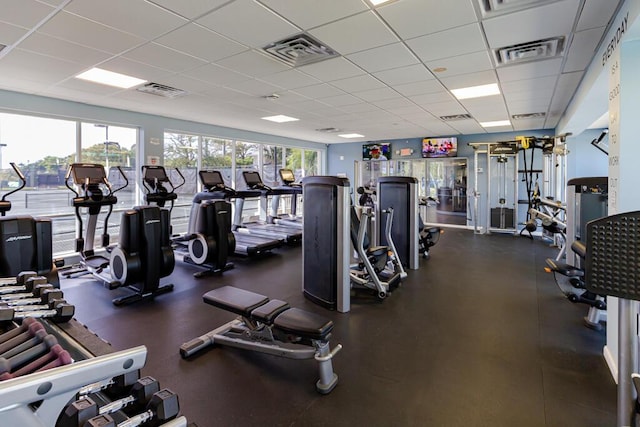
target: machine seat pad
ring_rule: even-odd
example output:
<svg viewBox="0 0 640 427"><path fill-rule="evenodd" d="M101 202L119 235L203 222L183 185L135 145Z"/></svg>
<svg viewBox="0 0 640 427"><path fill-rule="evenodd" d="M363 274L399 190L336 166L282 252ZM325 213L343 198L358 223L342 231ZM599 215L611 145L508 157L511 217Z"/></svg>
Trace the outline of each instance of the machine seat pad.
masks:
<svg viewBox="0 0 640 427"><path fill-rule="evenodd" d="M571 248L575 254L576 253L580 258L585 259L586 257L586 252L587 250L585 244L580 241L574 241L571 246Z"/></svg>
<svg viewBox="0 0 640 427"><path fill-rule="evenodd" d="M212 290L203 295L203 299L205 303L230 311L248 318L253 310L265 304L269 301L268 297L252 292L230 286L225 286L220 288Z"/></svg>
<svg viewBox="0 0 640 427"><path fill-rule="evenodd" d="M441 230L440 227L425 227L423 230L423 231L432 235L436 235L440 233Z"/></svg>
<svg viewBox="0 0 640 427"><path fill-rule="evenodd" d="M378 257L383 256L388 251L388 247L386 246L372 246L374 247L369 247L366 251L368 255Z"/></svg>
<svg viewBox="0 0 640 427"><path fill-rule="evenodd" d="M561 263L556 261L552 259L546 259L546 264L550 267L552 271L557 272L567 277L572 278L577 278L584 277L584 271L581 269L566 263Z"/></svg>
<svg viewBox="0 0 640 427"><path fill-rule="evenodd" d="M266 324L272 324L275 317L284 311L290 308L289 303L279 300L273 299L267 303L258 307L251 312L251 317L254 319Z"/></svg>
<svg viewBox="0 0 640 427"><path fill-rule="evenodd" d="M274 326L287 333L315 340L322 340L326 341L328 334L333 330L333 322L323 316L296 308L291 308L286 310L276 317L274 321Z"/></svg>

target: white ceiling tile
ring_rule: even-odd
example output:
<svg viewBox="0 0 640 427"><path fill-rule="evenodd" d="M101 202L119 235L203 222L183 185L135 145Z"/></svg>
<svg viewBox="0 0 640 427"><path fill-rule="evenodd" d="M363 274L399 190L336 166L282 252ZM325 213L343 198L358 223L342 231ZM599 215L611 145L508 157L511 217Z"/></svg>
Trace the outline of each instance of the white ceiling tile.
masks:
<svg viewBox="0 0 640 427"><path fill-rule="evenodd" d="M116 29L148 39L154 38L188 22L185 18L180 17L161 8L154 4L142 1L120 0L84 0L80 1L72 1L64 10ZM144 19L140 19L143 15Z"/></svg>
<svg viewBox="0 0 640 427"><path fill-rule="evenodd" d="M280 87L287 89L294 89L307 86L315 85L321 83L318 79L311 77L296 70L291 69L273 74L267 75L260 78L262 80Z"/></svg>
<svg viewBox="0 0 640 427"><path fill-rule="evenodd" d="M237 73L220 66L214 64L210 64L182 73L187 76L210 83L218 85L225 85L239 82L250 79L250 77L243 74Z"/></svg>
<svg viewBox="0 0 640 427"><path fill-rule="evenodd" d="M18 49L14 49L0 60L0 76L34 81L49 84L55 83L73 75L78 74L84 70L84 66L77 63L65 61L48 56L43 55Z"/></svg>
<svg viewBox="0 0 640 427"><path fill-rule="evenodd" d="M361 99L349 94L343 94L345 95L340 95L332 97L327 97L322 99L322 102L328 104L332 106L339 107L350 105L358 104L362 102Z"/></svg>
<svg viewBox="0 0 640 427"><path fill-rule="evenodd" d="M214 61L240 53L247 50L247 47L226 38L195 24L189 24L157 39L156 42L163 45L190 55L195 56L210 61Z"/></svg>
<svg viewBox="0 0 640 427"><path fill-rule="evenodd" d="M415 104L406 98L402 97L396 97L398 98L386 99L388 100L375 101L371 102L375 105L385 110L391 111L397 115L397 109L406 108L416 108Z"/></svg>
<svg viewBox="0 0 640 427"><path fill-rule="evenodd" d="M486 49L484 40L484 36L478 23L471 24L415 38L407 41L408 45L418 56L425 63L440 59L481 51Z"/></svg>
<svg viewBox="0 0 640 427"><path fill-rule="evenodd" d="M567 54L567 59L564 68L564 72L580 71L586 69L592 58L598 46L600 40L604 31L604 27L600 27L575 33L571 45Z"/></svg>
<svg viewBox="0 0 640 427"><path fill-rule="evenodd" d="M380 46L398 42L399 40L372 11L367 11L317 28L310 31L312 35L339 53L344 55L373 48Z"/></svg>
<svg viewBox="0 0 640 427"><path fill-rule="evenodd" d="M56 98L64 97L64 99L77 102L86 103L94 103L98 100L101 101L107 97L97 95L97 94L86 91L78 90L67 87L55 86L50 86L36 93L39 95ZM118 108L125 108L121 105L118 105Z"/></svg>
<svg viewBox="0 0 640 427"><path fill-rule="evenodd" d="M296 105L302 102L306 102L310 99L306 97L289 90L287 91L281 91L275 92L278 94L279 98L275 100L269 100L273 103L277 105Z"/></svg>
<svg viewBox="0 0 640 427"><path fill-rule="evenodd" d="M503 85L503 94L507 102L534 99L546 100L549 103L554 92L554 88L536 88L535 86L519 85L513 85L509 84L509 86Z"/></svg>
<svg viewBox="0 0 640 427"><path fill-rule="evenodd" d="M194 19L228 2L230 0L191 0L187 1L181 0L149 0L174 12L189 19Z"/></svg>
<svg viewBox="0 0 640 427"><path fill-rule="evenodd" d="M299 94L306 97L314 99L321 99L326 97L337 96L345 94L345 92L328 84L323 83L323 84L314 85L295 89L294 91Z"/></svg>
<svg viewBox="0 0 640 427"><path fill-rule="evenodd" d="M268 9L252 0L236 0L198 19L197 22L217 32L246 45L256 48L261 48L273 42L294 34L298 33L299 29Z"/></svg>
<svg viewBox="0 0 640 427"><path fill-rule="evenodd" d="M123 57L157 67L176 72L181 72L190 69L205 65L206 61L176 51L155 43L147 43L122 55Z"/></svg>
<svg viewBox="0 0 640 427"><path fill-rule="evenodd" d="M79 79L69 79L56 85L57 89L69 89L80 92L85 92L88 96L91 95L106 96L114 94L123 91L123 89L94 83L87 81Z"/></svg>
<svg viewBox="0 0 640 427"><path fill-rule="evenodd" d="M251 79L242 82L230 84L225 87L253 96L260 98L264 101L264 96L270 95L280 90L280 88L261 81L255 79Z"/></svg>
<svg viewBox="0 0 640 427"><path fill-rule="evenodd" d="M27 33L27 29L17 26L2 22L0 22L0 44L7 46L13 45L16 42Z"/></svg>
<svg viewBox="0 0 640 427"><path fill-rule="evenodd" d="M586 0L575 31L582 31L586 29L601 27L605 27L608 23L609 19L615 11L619 2L618 0Z"/></svg>
<svg viewBox="0 0 640 427"><path fill-rule="evenodd" d="M427 136L431 137L446 136L451 135L455 135L459 134L459 132L447 124L443 122L433 122L427 124L428 128L433 132Z"/></svg>
<svg viewBox="0 0 640 427"><path fill-rule="evenodd" d="M478 52L440 59L432 61L426 63L427 67L439 78L487 70L491 70L493 66L491 59L487 51L483 50ZM435 72L433 70L439 68L447 68L443 71Z"/></svg>
<svg viewBox="0 0 640 427"><path fill-rule="evenodd" d="M351 54L345 57L370 73L389 69L402 67L418 63L417 59L406 47L403 43L395 43L375 48Z"/></svg>
<svg viewBox="0 0 640 427"><path fill-rule="evenodd" d="M519 114L525 114L532 113L545 112L549 109L550 100L538 99L528 99L524 100L512 101L507 101L507 105L510 115Z"/></svg>
<svg viewBox="0 0 640 427"><path fill-rule="evenodd" d="M375 101L379 101L387 99L397 98L399 93L389 88L381 88L365 91L359 92L355 95L366 101L372 102Z"/></svg>
<svg viewBox="0 0 640 427"><path fill-rule="evenodd" d="M339 57L312 64L303 66L298 68L298 70L324 81L328 82L364 74L367 74L359 68L352 64L344 58Z"/></svg>
<svg viewBox="0 0 640 427"><path fill-rule="evenodd" d="M360 113L379 110L380 109L376 106L372 104L364 102L361 103L352 105L345 106L341 106L341 110L346 112L349 113Z"/></svg>
<svg viewBox="0 0 640 427"><path fill-rule="evenodd" d="M186 91L191 94L203 93L207 90L212 88L214 86L212 84L199 80L182 75L173 75L164 77L160 83L166 85Z"/></svg>
<svg viewBox="0 0 640 427"><path fill-rule="evenodd" d="M497 72L501 82L506 82L529 79L560 74L563 58L560 57L546 60L530 62L497 68Z"/></svg>
<svg viewBox="0 0 640 427"><path fill-rule="evenodd" d="M377 8L378 12L387 23L402 37L407 39L475 22L478 20L471 0L426 1L422 0L402 0Z"/></svg>
<svg viewBox="0 0 640 427"><path fill-rule="evenodd" d="M305 30L355 14L364 11L368 9L365 3L360 0L323 1L313 0L258 0L263 4L275 11L287 19Z"/></svg>
<svg viewBox="0 0 640 427"><path fill-rule="evenodd" d="M330 84L350 93L386 87L386 85L373 77L369 75L362 75L334 81Z"/></svg>
<svg viewBox="0 0 640 427"><path fill-rule="evenodd" d="M498 81L493 70L454 76L440 79L443 85L449 89L455 89L467 87L497 83Z"/></svg>
<svg viewBox="0 0 640 427"><path fill-rule="evenodd" d="M566 35L570 33L579 10L580 0L564 0L533 8L526 9L522 11L491 18L483 21L483 25L488 43L491 48L497 48L553 37ZM535 23L545 23L539 26Z"/></svg>
<svg viewBox="0 0 640 427"><path fill-rule="evenodd" d="M435 78L423 64L416 64L408 66L373 73L373 75L389 85L398 85L429 80L433 80Z"/></svg>
<svg viewBox="0 0 640 427"><path fill-rule="evenodd" d="M555 89L551 102L551 111L558 112L564 112L575 91L579 84L582 77L583 72L574 72L570 73L562 74L558 80L558 83Z"/></svg>
<svg viewBox="0 0 640 427"><path fill-rule="evenodd" d="M247 51L215 62L219 65L237 72L256 77L265 76L290 69L289 67L282 63L255 51Z"/></svg>
<svg viewBox="0 0 640 427"><path fill-rule="evenodd" d="M418 106L413 103L409 103L411 104L401 107L393 107L393 113L399 116L404 117L414 117L418 115L422 115L426 113L422 108ZM383 103L387 101L379 101Z"/></svg>
<svg viewBox="0 0 640 427"><path fill-rule="evenodd" d="M413 96L425 94L429 94L443 91L443 87L441 83L436 79L430 80L417 82L399 85L393 85L393 88L401 94L405 96Z"/></svg>
<svg viewBox="0 0 640 427"><path fill-rule="evenodd" d="M544 128L545 118L538 118L536 119L528 119L512 120L512 126L515 131L527 130L542 129Z"/></svg>
<svg viewBox="0 0 640 427"><path fill-rule="evenodd" d="M14 75L20 73L14 73L13 72L14 76L10 76L4 73L0 81L0 88L5 90L16 91L34 94L46 89L51 86L46 83L29 80L22 78L23 77ZM0 64L0 70L2 67Z"/></svg>
<svg viewBox="0 0 640 427"><path fill-rule="evenodd" d="M28 36L25 40L20 43L20 48L45 55L54 56L59 59L80 63L86 66L93 65L110 58L112 54L82 46L68 41L48 36L35 32Z"/></svg>
<svg viewBox="0 0 640 427"><path fill-rule="evenodd" d="M432 93L428 93L409 97L414 102L419 105L426 105L434 103L449 101L456 101L454 97L447 90L442 90Z"/></svg>
<svg viewBox="0 0 640 427"><path fill-rule="evenodd" d="M443 102L428 104L421 105L423 108L432 114L437 117L449 115L461 114L465 114L468 112L456 101L447 101Z"/></svg>
<svg viewBox="0 0 640 427"><path fill-rule="evenodd" d="M230 101L235 100L242 95L235 91L222 87L213 87L205 90L202 95L211 99L212 103L216 104L221 101Z"/></svg>
<svg viewBox="0 0 640 427"><path fill-rule="evenodd" d="M39 28L39 32L63 39L75 43L82 40L82 45L92 48L112 53L119 53L132 48L144 42L142 38L116 30L75 15L61 11Z"/></svg>
<svg viewBox="0 0 640 427"><path fill-rule="evenodd" d="M484 133L486 129L479 125L479 123L475 120L458 120L454 121L448 122L448 125L455 129L459 132L463 134L471 134Z"/></svg>
<svg viewBox="0 0 640 427"><path fill-rule="evenodd" d="M41 3L34 0L20 0L19 5L13 0L0 0L0 12L1 10L0 21L1 21L26 28L32 28L54 10L52 6Z"/></svg>
<svg viewBox="0 0 640 427"><path fill-rule="evenodd" d="M461 100L460 102L469 113L477 120L482 122L487 121L505 120L510 118L510 116L505 105L503 97L499 95L480 98Z"/></svg>
<svg viewBox="0 0 640 427"><path fill-rule="evenodd" d="M515 92L529 92L527 93L536 92L542 90L555 90L555 86L557 81L557 76L548 76L539 78L506 82L501 84L502 89L505 94L509 94Z"/></svg>
<svg viewBox="0 0 640 427"><path fill-rule="evenodd" d="M142 79L153 82L159 82L165 77L171 74L169 71L126 59L122 57L117 57L100 64L100 68L115 72L124 74Z"/></svg>

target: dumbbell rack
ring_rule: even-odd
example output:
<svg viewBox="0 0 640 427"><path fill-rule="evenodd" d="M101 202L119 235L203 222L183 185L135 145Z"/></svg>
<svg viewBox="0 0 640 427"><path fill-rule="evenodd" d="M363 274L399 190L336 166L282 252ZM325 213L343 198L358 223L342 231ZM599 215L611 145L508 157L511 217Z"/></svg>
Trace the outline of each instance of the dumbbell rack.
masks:
<svg viewBox="0 0 640 427"><path fill-rule="evenodd" d="M61 414L70 403L75 400L81 390L90 384L98 389L105 388L116 377L128 375L138 375L139 371L145 364L147 351L145 346L141 346L121 351L114 352L110 344L100 338L75 319L59 323L44 318L38 320L46 332L54 336L59 344L68 352L74 362L70 364L40 372L36 372L4 381L0 381L0 424L10 426L32 427L56 426ZM168 427L187 426L186 418L181 416L161 425ZM0 333L19 326L13 321L0 321Z"/></svg>

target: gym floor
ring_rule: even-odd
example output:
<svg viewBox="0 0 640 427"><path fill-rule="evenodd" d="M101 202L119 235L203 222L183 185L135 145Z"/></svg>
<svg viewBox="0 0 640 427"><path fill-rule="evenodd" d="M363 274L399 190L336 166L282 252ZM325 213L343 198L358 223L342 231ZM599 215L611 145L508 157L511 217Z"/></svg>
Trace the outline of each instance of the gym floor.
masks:
<svg viewBox="0 0 640 427"><path fill-rule="evenodd" d="M261 259L234 259L235 268L221 275L196 280L190 275L200 269L177 262L174 273L163 282L175 283L175 290L154 300L116 309L110 300L118 294L89 279L63 280L62 285L67 301L77 305L75 317L119 350L143 344L148 347L148 358L143 374L156 377L161 385L179 393L182 414L200 427L269 425L274 426L564 426L603 426L616 424L616 388L602 355L606 334L585 328L581 322L587 306L571 304L558 290L551 275L543 272L544 258L556 255L543 241L504 235L480 236L466 230L447 229L429 259L424 261L385 302L380 302L365 294L352 299L352 311L348 314L327 311L302 297L301 248L285 248ZM314 391L318 365L313 360L297 361L225 347L212 347L189 360L182 360L178 351L179 345L232 319L234 315L203 303L202 295L209 290L228 284L290 302L292 306L323 314L335 322L331 344L345 346L333 361L340 382L331 394L323 396Z"/></svg>

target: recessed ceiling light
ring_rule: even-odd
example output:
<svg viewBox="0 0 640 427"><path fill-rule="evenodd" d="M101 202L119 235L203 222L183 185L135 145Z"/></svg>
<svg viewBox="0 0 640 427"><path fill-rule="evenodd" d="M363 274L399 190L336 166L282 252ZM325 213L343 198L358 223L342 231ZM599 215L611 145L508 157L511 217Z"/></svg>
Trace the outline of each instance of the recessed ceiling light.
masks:
<svg viewBox="0 0 640 427"><path fill-rule="evenodd" d="M377 6L383 4L388 3L396 0L369 0L370 2L373 6Z"/></svg>
<svg viewBox="0 0 640 427"><path fill-rule="evenodd" d="M452 89L451 92L456 98L460 100L465 99L481 97L500 94L500 91L496 82L491 84L483 85L463 88L457 89Z"/></svg>
<svg viewBox="0 0 640 427"><path fill-rule="evenodd" d="M445 67L437 67L432 70L434 72L441 73L439 72L443 72L447 70L447 68Z"/></svg>
<svg viewBox="0 0 640 427"><path fill-rule="evenodd" d="M126 75L98 68L93 68L75 76L77 78L101 84L127 89L147 82L148 81Z"/></svg>
<svg viewBox="0 0 640 427"><path fill-rule="evenodd" d="M267 120L278 123L282 123L294 121L298 121L299 119L291 117L284 115L275 115L277 116L262 117L262 119Z"/></svg>
<svg viewBox="0 0 640 427"><path fill-rule="evenodd" d="M351 133L347 134L342 134L338 135L339 137L346 138L358 138L363 137L365 136L360 134L354 133Z"/></svg>
<svg viewBox="0 0 640 427"><path fill-rule="evenodd" d="M481 126L486 128L487 127L495 127L506 126L510 126L511 124L509 120L500 120L498 121L479 122Z"/></svg>

